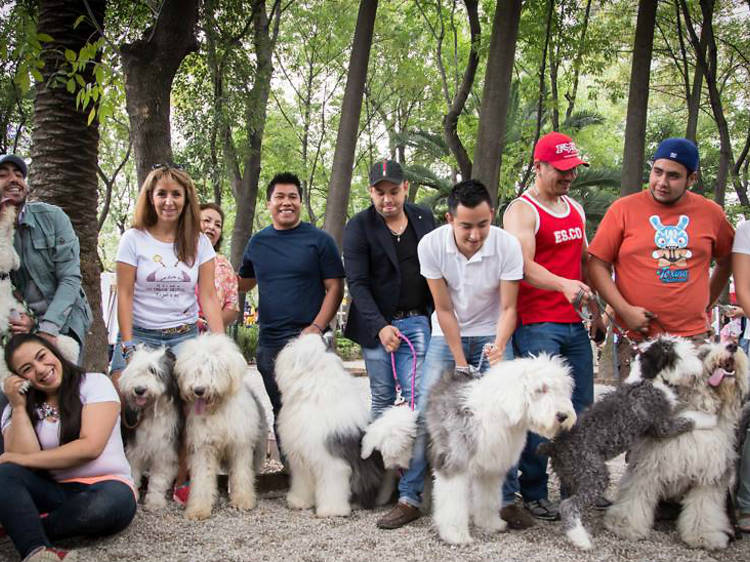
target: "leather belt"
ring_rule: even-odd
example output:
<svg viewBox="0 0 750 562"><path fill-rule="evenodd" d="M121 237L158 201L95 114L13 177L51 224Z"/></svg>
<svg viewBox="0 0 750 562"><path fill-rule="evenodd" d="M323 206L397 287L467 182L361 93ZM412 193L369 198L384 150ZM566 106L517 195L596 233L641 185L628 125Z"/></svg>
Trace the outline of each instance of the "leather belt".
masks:
<svg viewBox="0 0 750 562"><path fill-rule="evenodd" d="M400 310L395 312L392 319L395 320L399 320L411 317L420 316L426 316L426 312L420 309L412 309L404 311Z"/></svg>

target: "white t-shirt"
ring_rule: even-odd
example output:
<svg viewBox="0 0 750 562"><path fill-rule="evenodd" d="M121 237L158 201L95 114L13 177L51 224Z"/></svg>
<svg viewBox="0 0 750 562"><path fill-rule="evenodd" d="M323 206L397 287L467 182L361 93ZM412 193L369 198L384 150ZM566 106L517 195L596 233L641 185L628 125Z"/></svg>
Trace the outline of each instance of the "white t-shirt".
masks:
<svg viewBox="0 0 750 562"><path fill-rule="evenodd" d="M120 416L118 415L104 450L96 459L72 468L52 470L49 471L53 478L57 481L105 476L109 476L132 483L132 478L130 466L125 455L120 429ZM79 390L80 399L84 407L88 404L107 402L121 402L110 378L100 373L87 373L82 379ZM59 421L52 422L43 420L36 424L35 429L43 450L53 449L59 446L59 435L60 425ZM12 419L10 405L6 405L2 415L2 431L4 432L11 423Z"/></svg>
<svg viewBox="0 0 750 562"><path fill-rule="evenodd" d="M200 234L197 259L191 267L178 260L174 250L174 244L162 242L156 239L147 232L136 229L129 229L123 235L119 244L116 260L136 267L136 275L133 300L133 325L144 329L164 329L197 322L198 316L198 305L195 288L198 280L198 272L200 265L215 258L215 252L209 240L204 234Z"/></svg>
<svg viewBox="0 0 750 562"><path fill-rule="evenodd" d="M515 237L498 227L491 226L490 231L481 248L469 260L457 249L451 225L447 224L425 235L418 244L418 252L421 274L427 279L444 279L448 287L461 336L491 336L495 334L500 310L500 281L517 281L523 279L523 258L520 244ZM432 322L433 335L443 336L437 317L437 313L433 313Z"/></svg>

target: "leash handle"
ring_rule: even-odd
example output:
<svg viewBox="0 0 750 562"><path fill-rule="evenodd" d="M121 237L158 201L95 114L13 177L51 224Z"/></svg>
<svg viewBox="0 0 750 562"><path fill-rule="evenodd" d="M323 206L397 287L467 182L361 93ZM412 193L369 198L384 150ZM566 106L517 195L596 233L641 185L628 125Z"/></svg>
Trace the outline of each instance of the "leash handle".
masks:
<svg viewBox="0 0 750 562"><path fill-rule="evenodd" d="M416 352L412 343L404 334L399 331L399 337L408 344L412 355L411 387L411 394L410 407L413 412L415 408L414 396L417 358ZM401 387L397 375L395 361L395 352L391 352L391 359L392 371L396 385L397 391L401 391Z"/></svg>

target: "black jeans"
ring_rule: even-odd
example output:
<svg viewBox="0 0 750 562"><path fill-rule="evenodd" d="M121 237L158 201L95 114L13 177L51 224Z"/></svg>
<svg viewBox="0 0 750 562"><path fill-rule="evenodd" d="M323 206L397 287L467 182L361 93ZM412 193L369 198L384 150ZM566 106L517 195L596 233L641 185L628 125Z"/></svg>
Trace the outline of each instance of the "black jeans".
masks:
<svg viewBox="0 0 750 562"><path fill-rule="evenodd" d="M258 345L256 352L256 365L262 377L265 389L269 397L272 406L274 417L274 431L276 438L277 445L281 451L280 442L277 429L277 421L281 406L281 393L276 382L275 375L275 361L277 356L283 347L283 345L278 347L267 347Z"/></svg>
<svg viewBox="0 0 750 562"><path fill-rule="evenodd" d="M41 546L51 547L53 541L74 536L90 536L95 537L113 534L127 528L136 513L136 501L132 489L123 482L111 480L91 484L75 483L58 483L45 472L36 471L10 463L0 464L0 522L11 539L22 558ZM46 517L40 519L40 513L49 513Z"/></svg>

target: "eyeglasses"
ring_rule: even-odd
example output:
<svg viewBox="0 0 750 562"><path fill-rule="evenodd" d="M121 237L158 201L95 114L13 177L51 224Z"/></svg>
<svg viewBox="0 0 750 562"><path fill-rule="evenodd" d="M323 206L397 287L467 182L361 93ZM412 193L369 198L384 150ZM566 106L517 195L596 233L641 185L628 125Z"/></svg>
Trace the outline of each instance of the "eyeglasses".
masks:
<svg viewBox="0 0 750 562"><path fill-rule="evenodd" d="M171 169L184 170L185 166L181 164L170 162L164 163L156 163L151 166L151 170L164 169Z"/></svg>

